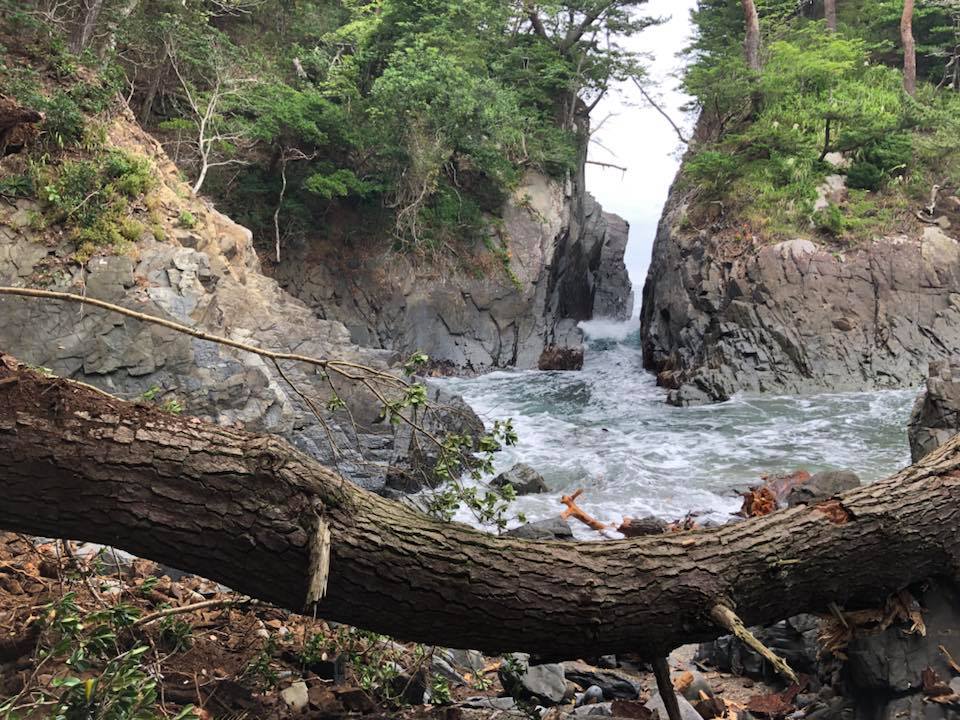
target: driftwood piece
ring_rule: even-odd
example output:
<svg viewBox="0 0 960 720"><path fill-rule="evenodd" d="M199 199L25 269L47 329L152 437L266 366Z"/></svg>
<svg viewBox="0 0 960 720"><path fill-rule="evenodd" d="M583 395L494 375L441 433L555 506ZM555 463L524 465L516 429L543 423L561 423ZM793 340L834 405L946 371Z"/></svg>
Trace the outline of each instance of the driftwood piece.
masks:
<svg viewBox="0 0 960 720"><path fill-rule="evenodd" d="M572 518L578 520L594 530L601 532L610 529L615 529L615 526L604 523L594 518L583 510L576 504L576 500L584 493L584 489L580 488L571 495L561 497L561 503L568 507L561 514L561 518L565 520Z"/></svg>

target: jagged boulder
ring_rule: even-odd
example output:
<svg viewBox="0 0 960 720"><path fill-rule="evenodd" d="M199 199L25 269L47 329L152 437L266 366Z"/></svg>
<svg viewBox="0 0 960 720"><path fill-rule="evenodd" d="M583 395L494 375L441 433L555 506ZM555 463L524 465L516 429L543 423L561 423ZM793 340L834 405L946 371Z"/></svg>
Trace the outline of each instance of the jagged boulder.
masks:
<svg viewBox="0 0 960 720"><path fill-rule="evenodd" d="M940 446L960 431L960 362L950 361L936 361L930 363L925 391L918 397L911 415L908 432L912 458L915 463Z"/></svg>
<svg viewBox="0 0 960 720"><path fill-rule="evenodd" d="M513 487L517 495L536 494L546 492L549 488L542 475L529 465L525 463L518 463L508 470L498 475L491 481L491 485L498 488L509 486Z"/></svg>

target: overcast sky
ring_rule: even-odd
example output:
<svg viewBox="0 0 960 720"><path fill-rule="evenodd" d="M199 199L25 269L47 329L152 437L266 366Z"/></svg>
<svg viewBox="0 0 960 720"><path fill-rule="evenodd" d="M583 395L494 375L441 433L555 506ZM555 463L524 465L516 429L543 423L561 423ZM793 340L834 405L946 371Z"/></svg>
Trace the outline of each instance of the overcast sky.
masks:
<svg viewBox="0 0 960 720"><path fill-rule="evenodd" d="M676 172L682 147L673 129L646 101L634 85L629 82L603 100L593 113L594 127L601 123L590 149L590 160L628 167L626 172L589 165L587 169L587 188L607 210L619 214L629 221L631 228L626 260L636 294L635 315L639 312L641 291L649 263L658 220L670 185ZM691 119L685 118L679 108L689 99L678 91L680 63L677 52L687 45L690 32L689 13L697 0L650 0L643 8L645 14L670 17L669 23L649 29L629 40L630 47L650 54L649 73L658 83L650 92L677 121L689 126Z"/></svg>

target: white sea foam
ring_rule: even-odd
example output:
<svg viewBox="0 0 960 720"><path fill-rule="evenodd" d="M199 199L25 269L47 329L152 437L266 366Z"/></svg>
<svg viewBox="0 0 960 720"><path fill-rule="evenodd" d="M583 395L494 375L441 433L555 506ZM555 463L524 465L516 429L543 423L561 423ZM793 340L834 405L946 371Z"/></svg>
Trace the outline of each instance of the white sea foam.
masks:
<svg viewBox="0 0 960 720"><path fill-rule="evenodd" d="M585 322L589 343L584 371L577 373L499 372L477 378L444 380L448 389L463 395L485 420L512 417L520 437L520 444L497 455L497 471L523 460L542 472L552 492L520 499L517 506L532 520L547 518L561 510L558 496L584 486L583 507L604 521L620 521L622 517L652 514L674 520L694 510L721 521L741 506L735 491L755 482L764 474L803 468L812 471L851 468L867 482L888 475L910 462L905 430L915 391L833 393L802 397L743 396L718 405L677 409L664 404L665 394L642 368L637 323ZM580 537L596 539L596 534L577 527ZM471 521L465 513L458 520Z"/></svg>

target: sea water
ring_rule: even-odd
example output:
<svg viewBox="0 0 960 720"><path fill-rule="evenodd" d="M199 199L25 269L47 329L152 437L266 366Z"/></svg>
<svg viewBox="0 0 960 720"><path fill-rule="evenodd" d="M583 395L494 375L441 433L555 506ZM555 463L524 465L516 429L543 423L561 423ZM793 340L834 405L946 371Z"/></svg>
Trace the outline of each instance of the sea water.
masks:
<svg viewBox="0 0 960 720"><path fill-rule="evenodd" d="M448 390L462 395L488 424L497 419L512 418L520 442L496 455L497 472L523 461L542 473L551 491L518 499L515 507L531 520L546 519L563 510L559 497L582 487L585 492L578 504L602 521L618 522L625 516L655 515L671 521L696 511L704 519L723 521L742 506L738 493L770 473L851 469L867 482L885 477L910 463L906 424L918 389L790 396L740 395L724 403L682 409L666 405L666 394L642 367L638 320L625 323L594 321L583 325L587 338L585 365L582 372L497 372L473 378L456 378L442 381ZM574 529L581 538L598 537L583 526ZM465 511L457 519L472 522Z"/></svg>

